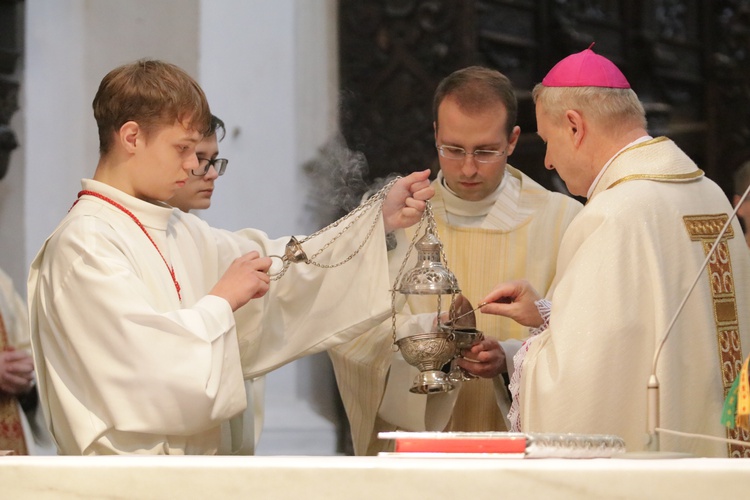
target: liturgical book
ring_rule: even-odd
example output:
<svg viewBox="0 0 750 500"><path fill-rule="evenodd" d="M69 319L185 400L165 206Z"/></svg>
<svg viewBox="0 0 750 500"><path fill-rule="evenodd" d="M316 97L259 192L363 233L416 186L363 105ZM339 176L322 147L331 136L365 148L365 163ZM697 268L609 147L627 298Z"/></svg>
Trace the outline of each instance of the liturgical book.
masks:
<svg viewBox="0 0 750 500"><path fill-rule="evenodd" d="M383 452L379 456L393 456L406 457L410 456L451 457L465 456L470 457L523 458L608 458L625 452L625 441L617 436L603 435L542 433L481 432L382 432L377 435L381 439L389 439L394 441L394 452Z"/></svg>

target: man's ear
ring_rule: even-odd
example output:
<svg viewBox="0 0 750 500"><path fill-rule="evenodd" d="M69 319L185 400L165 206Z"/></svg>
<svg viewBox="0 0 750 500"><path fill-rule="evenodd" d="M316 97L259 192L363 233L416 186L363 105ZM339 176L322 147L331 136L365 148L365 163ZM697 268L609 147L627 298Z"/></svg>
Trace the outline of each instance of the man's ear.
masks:
<svg viewBox="0 0 750 500"><path fill-rule="evenodd" d="M574 144L575 147L579 147L585 136L586 130L585 122L582 116L578 111L572 110L567 110L565 113L564 123Z"/></svg>
<svg viewBox="0 0 750 500"><path fill-rule="evenodd" d="M139 125L133 121L128 121L120 127L118 134L118 139L120 143L127 152L133 153L137 147L139 142L143 140L143 137Z"/></svg>
<svg viewBox="0 0 750 500"><path fill-rule="evenodd" d="M520 127L517 124L513 129L508 139L508 143L507 156L510 156L513 152L517 144L521 131Z"/></svg>

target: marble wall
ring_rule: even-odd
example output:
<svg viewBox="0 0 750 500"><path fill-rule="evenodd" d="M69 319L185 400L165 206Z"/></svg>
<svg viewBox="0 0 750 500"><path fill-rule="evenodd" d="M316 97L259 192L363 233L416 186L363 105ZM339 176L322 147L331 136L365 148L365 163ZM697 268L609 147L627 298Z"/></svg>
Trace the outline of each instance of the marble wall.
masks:
<svg viewBox="0 0 750 500"><path fill-rule="evenodd" d="M0 187L0 263L11 275L24 295L27 268L42 243L70 207L80 187L79 180L92 175L98 158L98 139L90 105L101 77L117 65L144 57L161 58L179 65L197 78L206 91L214 112L227 123L227 136L219 147L230 162L226 176L219 180L211 209L199 214L213 225L230 229L253 227L265 230L271 237L312 232L306 210L306 180L302 166L336 130L336 0L135 0L25 0L25 48L21 65L22 101L13 123L22 146L13 153L10 173ZM329 383L308 387L303 381L331 377L326 364L317 359L295 362L268 377L268 411L270 415L259 453L328 454L336 448L334 427L326 413L334 387Z"/></svg>

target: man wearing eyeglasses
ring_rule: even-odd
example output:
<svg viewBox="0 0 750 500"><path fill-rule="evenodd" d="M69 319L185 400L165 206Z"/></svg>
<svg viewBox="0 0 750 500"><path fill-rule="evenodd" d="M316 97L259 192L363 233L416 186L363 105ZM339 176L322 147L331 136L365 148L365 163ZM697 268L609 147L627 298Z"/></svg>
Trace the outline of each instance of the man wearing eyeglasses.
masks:
<svg viewBox="0 0 750 500"><path fill-rule="evenodd" d="M210 130L196 147L196 154L198 161L198 168L191 170L191 175L187 180L184 186L177 190L175 194L167 203L185 212L196 209L200 210L210 208L211 199L214 189L214 181L225 172L228 163L228 159L218 158L219 151L218 143L225 135L225 126L222 120L212 114Z"/></svg>
<svg viewBox="0 0 750 500"><path fill-rule="evenodd" d="M516 124L517 100L510 80L497 71L475 66L453 72L438 85L433 102L435 141L441 169L432 184L436 192L431 202L439 237L443 244L448 266L456 276L464 297L476 304L497 281L529 276L536 286L546 291L554 277L556 256L563 233L581 207L580 203L563 194L550 192L507 163L517 144L521 129ZM499 316L479 315L475 325L487 337L458 363L472 374L491 377L464 382L450 392L426 396L408 392L418 371L391 349L390 322L358 339L330 351L342 396L351 425L355 454L374 454L387 449L389 443L378 440L377 432L396 430L423 431L501 431L506 429L505 411L501 409L495 391L506 391L503 376L494 376L504 364L504 352L498 346L499 340L524 338L528 333L526 328ZM409 294L407 305L397 319L399 337L432 331L435 314L435 301L428 297ZM400 263L413 233L401 231L390 261Z"/></svg>

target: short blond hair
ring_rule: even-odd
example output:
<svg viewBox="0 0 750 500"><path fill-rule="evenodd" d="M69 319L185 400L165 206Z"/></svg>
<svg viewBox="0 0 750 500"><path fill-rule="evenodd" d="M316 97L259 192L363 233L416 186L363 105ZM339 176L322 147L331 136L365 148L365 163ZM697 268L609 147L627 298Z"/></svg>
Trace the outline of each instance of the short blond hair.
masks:
<svg viewBox="0 0 750 500"><path fill-rule="evenodd" d="M142 59L113 69L102 79L92 105L99 132L100 154L104 155L111 149L115 133L128 121L135 121L148 133L160 126L172 124L176 121L184 122L189 119L191 128L205 135L211 128L211 114L205 94L196 81L176 65L157 60Z"/></svg>

